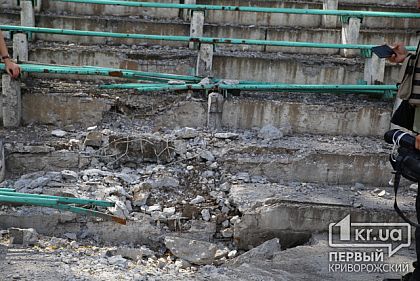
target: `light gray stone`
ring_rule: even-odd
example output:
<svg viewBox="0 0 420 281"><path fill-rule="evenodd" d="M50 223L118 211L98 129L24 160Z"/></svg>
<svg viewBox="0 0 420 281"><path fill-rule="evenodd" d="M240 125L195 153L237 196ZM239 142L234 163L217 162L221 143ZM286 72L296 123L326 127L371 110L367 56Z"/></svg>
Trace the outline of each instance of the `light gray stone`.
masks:
<svg viewBox="0 0 420 281"><path fill-rule="evenodd" d="M266 125L262 128L261 128L259 132L258 137L267 140L274 140L279 139L283 137L283 133L276 127L270 124L269 124L267 125Z"/></svg>
<svg viewBox="0 0 420 281"><path fill-rule="evenodd" d="M202 217L204 221L209 221L211 217L210 213L208 209L203 209L201 212Z"/></svg>
<svg viewBox="0 0 420 281"><path fill-rule="evenodd" d="M202 150L199 154L199 155L201 158L210 162L213 162L215 159L214 155L209 151L207 150Z"/></svg>
<svg viewBox="0 0 420 281"><path fill-rule="evenodd" d="M205 201L204 197L200 195L197 195L196 198L192 199L190 202L190 204L199 204Z"/></svg>
<svg viewBox="0 0 420 281"><path fill-rule="evenodd" d="M235 133L225 132L227 133L217 133L213 136L216 138L221 139L237 139L239 135Z"/></svg>
<svg viewBox="0 0 420 281"><path fill-rule="evenodd" d="M267 260L272 259L275 254L281 251L281 248L280 243L278 238L274 238L274 239L269 240L260 245L241 255L236 258L232 261L232 263L237 265L249 262L253 260Z"/></svg>
<svg viewBox="0 0 420 281"><path fill-rule="evenodd" d="M196 129L188 127L186 127L179 130L175 131L175 135L180 138L187 139L194 138L198 136L198 133Z"/></svg>
<svg viewBox="0 0 420 281"><path fill-rule="evenodd" d="M9 228L9 234L11 238L11 243L16 244L29 245L33 245L37 243L39 238L39 236L35 229L31 228L27 229L13 228Z"/></svg>
<svg viewBox="0 0 420 281"><path fill-rule="evenodd" d="M215 244L207 242L176 237L166 236L164 242L166 247L170 250L172 254L179 258L183 259L193 264L202 265L208 264L212 264L215 258L216 252L218 248Z"/></svg>
<svg viewBox="0 0 420 281"><path fill-rule="evenodd" d="M60 172L62 173L61 174L64 180L67 180L72 182L77 181L78 177L78 174L76 172L69 170L64 170Z"/></svg>
<svg viewBox="0 0 420 281"><path fill-rule="evenodd" d="M53 130L51 133L51 135L57 137L61 137L59 138L66 136L67 134L67 132L63 130L59 129L55 129L57 130Z"/></svg>

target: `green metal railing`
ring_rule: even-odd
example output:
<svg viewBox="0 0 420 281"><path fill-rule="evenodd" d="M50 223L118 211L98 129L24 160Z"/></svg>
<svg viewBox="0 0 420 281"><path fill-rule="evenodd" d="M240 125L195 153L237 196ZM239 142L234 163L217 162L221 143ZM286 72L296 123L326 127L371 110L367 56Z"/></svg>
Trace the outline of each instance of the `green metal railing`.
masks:
<svg viewBox="0 0 420 281"><path fill-rule="evenodd" d="M110 32L90 31L63 29L36 27L30 27L6 25L0 25L0 29L6 31L30 33L58 34L65 35L90 36L101 37L124 38L151 40L173 41L188 42L192 42L212 44L232 44L253 45L270 46L293 47L321 48L336 49L360 49L366 57L370 57L371 53L371 48L377 45L347 44L324 43L306 42L299 42L281 41L265 40L247 39L225 38L203 37L178 36L162 35L137 34L117 33ZM408 46L407 50L412 51L416 51L416 46Z"/></svg>
<svg viewBox="0 0 420 281"><path fill-rule="evenodd" d="M279 8L262 7L240 6L207 5L187 4L142 2L128 1L106 0L54 0L52 1L64 2L68 2L90 4L113 5L134 7L157 8L172 8L179 9L202 10L233 11L250 12L278 13L312 15L331 15L347 17L381 17L404 18L420 18L420 13L411 13L389 12L365 11L335 10L309 9Z"/></svg>
<svg viewBox="0 0 420 281"><path fill-rule="evenodd" d="M83 75L90 75L107 76L121 78L139 79L140 80L148 81L167 82L171 80L177 80L191 82L199 82L202 78L193 76L170 74L150 72L137 71L133 70L110 68L103 67L83 66L62 66L54 65L32 64L19 64L23 72L32 73L66 74ZM5 68L4 64L0 64L0 70L4 70Z"/></svg>
<svg viewBox="0 0 420 281"><path fill-rule="evenodd" d="M135 89L141 92L164 91L195 90L206 90L225 91L230 90L253 91L293 92L309 92L356 93L379 94L387 98L392 97L397 89L397 85L355 85L351 84L345 85L330 85L310 84L306 85L262 82L255 81L239 80L234 83L225 83L226 80L210 78L207 84L202 84L198 83L203 77L166 74L150 72L146 72L109 68L86 66L60 66L48 65L26 64L20 64L22 72L33 73L73 74L80 75L94 75L140 79L147 81L160 82L158 83L149 83L145 84L137 83L115 84L100 85L99 88L110 89ZM182 81L174 84L168 83L172 80ZM4 64L0 64L0 70L4 70Z"/></svg>
<svg viewBox="0 0 420 281"><path fill-rule="evenodd" d="M115 203L107 201L89 199L65 197L45 195L21 193L17 192L13 189L7 188L0 188L0 203L6 203L30 205L53 208L61 210L66 210L75 213L98 217L102 218L102 219L114 221L121 224L126 224L126 220L122 218L118 217L94 210L81 207L74 205L81 205L85 206L88 205L93 207L97 206L104 207L113 207Z"/></svg>
<svg viewBox="0 0 420 281"><path fill-rule="evenodd" d="M101 85L100 88L109 89L135 89L141 92L160 91L196 90L205 90L224 91L229 90L252 91L292 92L331 93L344 93L342 94L353 93L379 94L389 98L393 96L398 89L396 85L359 85L345 84L341 85L319 84L294 84L274 83L256 84L248 83L226 84L222 83L196 84L173 85L163 84L142 84L138 83L118 84L113 84Z"/></svg>

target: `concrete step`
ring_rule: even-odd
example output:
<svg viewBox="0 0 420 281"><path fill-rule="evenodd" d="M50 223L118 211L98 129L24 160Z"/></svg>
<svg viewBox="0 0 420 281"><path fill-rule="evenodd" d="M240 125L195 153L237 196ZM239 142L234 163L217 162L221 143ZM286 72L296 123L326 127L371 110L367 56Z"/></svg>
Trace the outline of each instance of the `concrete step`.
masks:
<svg viewBox="0 0 420 281"><path fill-rule="evenodd" d="M187 94L146 94L136 95L130 90L98 90L97 85L104 82L79 83L48 79L44 77L29 82L22 95L23 109L22 116L24 125L35 123L46 124L53 124L58 126L79 125L83 127L92 126L102 122L103 116L118 103L126 108L124 114L138 116L138 120L148 122L158 128L164 127L172 129L178 126L186 127L203 128L207 126L207 101L204 96L200 99L189 99ZM288 134L304 134L308 133L334 135L359 136L371 136L382 139L383 134L388 130L392 107L392 101L382 101L376 98L346 94L332 94L266 93L256 92L248 93L243 92L240 97L233 97L226 99L223 106L222 125L227 129L249 130L255 128L261 128L269 124L280 128L284 128Z"/></svg>
<svg viewBox="0 0 420 281"><path fill-rule="evenodd" d="M167 9L145 8L126 7L70 3L65 3L48 0L43 2L43 11L51 13L55 13L79 15L97 15L128 16L160 18L178 18L182 13L179 9ZM276 14L262 13L253 13L218 11L207 11L205 22L218 24L225 23L232 23L250 25L288 26L292 27L296 26L309 27L320 27L322 23L322 16L312 15L303 16L299 15ZM416 2L411 0L401 1L393 1L385 3L380 3L376 0L361 0L356 2L352 1L340 1L339 9L356 10L367 10L393 12L416 12ZM258 1L206 0L196 2L199 4L257 6L279 8L318 9L322 9L322 1ZM418 19L373 18L372 18L365 18L362 25L369 28L381 28L385 27L400 28L416 28L419 23ZM14 4L11 3L7 4L3 4L3 7L10 8L17 8ZM180 1L172 0L168 3L180 3Z"/></svg>
<svg viewBox="0 0 420 281"><path fill-rule="evenodd" d="M288 280L311 281L333 281L337 280L356 281L364 280L377 281L382 281L386 278L400 278L408 272L413 270L411 264L415 259L415 252L413 243L410 248L403 248L391 257L384 253L385 258L383 262L378 263L377 265L385 268L391 266L407 266L407 271L388 272L384 271L372 273L365 270L356 272L351 270L347 271L343 270L331 271L328 266L336 264L343 267L349 263L329 261L329 256L331 252L341 251L342 252L361 252L369 255L377 249L334 249L329 246L327 234L318 234L313 236L313 240L309 243L281 251L276 252L272 249L265 248L267 255L257 253L255 257L248 254L248 258L239 258L229 263L225 266L223 271L214 268L209 275L209 280L214 281L245 280L272 280L281 281ZM269 245L262 245L256 249L263 249ZM280 245L283 242L280 238ZM271 259L266 259L268 255ZM372 263L368 263L370 268Z"/></svg>
<svg viewBox="0 0 420 281"><path fill-rule="evenodd" d="M177 20L149 20L121 17L101 17L93 16L80 18L75 16L61 16L44 14L37 17L37 26L55 28L60 28L81 30L104 31L166 35L176 35L189 36L190 26L188 22ZM235 25L230 23L222 24L205 24L204 29L204 36L210 37L239 38L266 40L335 43L341 43L341 29L327 29L312 27L300 28L295 25L291 27L273 27L249 25ZM416 45L418 37L415 30L399 29L389 30L380 28L374 29L362 29L359 40L359 44L377 44L403 42L408 45ZM187 42L155 41L94 37L70 36L43 34L37 34L36 37L43 40L79 43L102 44L137 44L145 43L175 46L188 46ZM251 50L255 51L305 53L328 54L338 54L338 50L330 49L281 47L219 44L217 49ZM18 24L16 14L4 14L4 18L0 21L9 24Z"/></svg>
<svg viewBox="0 0 420 281"><path fill-rule="evenodd" d="M388 160L390 150L380 138L376 139L362 138L310 136L299 136L293 135L284 137L278 140L265 143L255 137L253 140L232 142L232 148L222 154L224 168L232 174L244 172L256 176L262 176L273 182L287 182L292 181L321 183L334 185L339 184L354 184L358 182L364 184L386 186L391 178L391 167Z"/></svg>
<svg viewBox="0 0 420 281"><path fill-rule="evenodd" d="M352 222L390 222L394 223L403 222L393 208L393 192L392 187L380 188L380 192L385 189L386 195L378 196L379 191L373 188L357 187L330 186L309 184L305 185L300 184L292 185L239 183L231 185L230 194L230 199L238 208L242 214L241 221L235 225L235 239L243 249L251 245L256 246L269 239L279 237L281 241L287 241L286 232L292 240L290 233L295 233L299 235L328 232L330 223L337 223L350 214ZM415 209L414 205L416 192L408 189L401 188L399 199L399 206L415 220Z"/></svg>
<svg viewBox="0 0 420 281"><path fill-rule="evenodd" d="M243 52L216 49L213 59L213 76L219 78L302 84L355 84L364 77L364 62L363 58L345 59L339 56L323 55L312 55L283 53ZM196 51L178 47L171 48L167 47L137 45L133 46L112 47L103 45L96 46L88 45L84 46L69 44L52 44L36 43L30 47L29 59L41 63L63 64L70 65L90 65L133 69L138 70L190 75L195 73L196 61ZM392 84L397 82L400 66L388 63L385 70L384 84Z"/></svg>

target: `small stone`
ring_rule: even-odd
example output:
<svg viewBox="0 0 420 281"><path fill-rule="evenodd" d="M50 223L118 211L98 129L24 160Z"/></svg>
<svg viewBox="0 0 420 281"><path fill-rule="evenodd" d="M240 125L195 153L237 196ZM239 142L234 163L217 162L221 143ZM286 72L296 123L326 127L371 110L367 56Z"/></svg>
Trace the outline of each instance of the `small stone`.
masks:
<svg viewBox="0 0 420 281"><path fill-rule="evenodd" d="M190 203L191 204L199 204L205 201L204 197L200 195L197 195L197 197L191 200Z"/></svg>
<svg viewBox="0 0 420 281"><path fill-rule="evenodd" d="M151 205L153 206L148 206L146 212L147 213L151 214L153 212L158 211L162 211L162 209L160 205Z"/></svg>
<svg viewBox="0 0 420 281"><path fill-rule="evenodd" d="M72 240L77 240L77 236L76 233L65 233L64 236L69 239Z"/></svg>
<svg viewBox="0 0 420 281"><path fill-rule="evenodd" d="M223 139L237 139L239 135L235 133L232 133L228 132L226 133L217 133L214 135L216 138Z"/></svg>
<svg viewBox="0 0 420 281"><path fill-rule="evenodd" d="M102 145L103 141L103 136L101 132L94 131L90 131L86 136L84 143L87 146L95 147L99 147Z"/></svg>
<svg viewBox="0 0 420 281"><path fill-rule="evenodd" d="M279 139L283 137L283 133L277 128L270 124L267 125L260 129L258 136L260 138L267 140L274 140Z"/></svg>
<svg viewBox="0 0 420 281"><path fill-rule="evenodd" d="M226 228L227 227L229 226L229 220L226 220L222 222L222 226Z"/></svg>
<svg viewBox="0 0 420 281"><path fill-rule="evenodd" d="M179 259L175 261L175 266L178 268L185 269L191 266L191 264L185 260L181 259Z"/></svg>
<svg viewBox="0 0 420 281"><path fill-rule="evenodd" d="M379 194L378 192L378 196L381 197L385 196L386 195L386 191L384 190L382 190Z"/></svg>
<svg viewBox="0 0 420 281"><path fill-rule="evenodd" d="M185 168L189 171L193 170L194 168L194 166L188 166Z"/></svg>
<svg viewBox="0 0 420 281"><path fill-rule="evenodd" d="M55 129L57 130L53 130L51 133L52 136L59 137L61 138L65 136L66 134L67 136L67 132L60 129Z"/></svg>
<svg viewBox="0 0 420 281"><path fill-rule="evenodd" d="M201 212L202 217L204 221L209 221L211 217L210 212L208 209L203 209Z"/></svg>
<svg viewBox="0 0 420 281"><path fill-rule="evenodd" d="M231 185L227 182L224 183L220 185L220 190L225 192L229 192L231 187Z"/></svg>
<svg viewBox="0 0 420 281"><path fill-rule="evenodd" d="M77 242L75 241L71 241L70 243L70 247L73 249L75 249L79 248L79 246Z"/></svg>
<svg viewBox="0 0 420 281"><path fill-rule="evenodd" d="M235 216L230 219L230 223L233 225L234 225L240 222L241 220L237 214L236 216Z"/></svg>
<svg viewBox="0 0 420 281"><path fill-rule="evenodd" d="M233 237L233 230L231 228L228 228L221 230L221 233L224 238L229 238Z"/></svg>
<svg viewBox="0 0 420 281"><path fill-rule="evenodd" d="M9 228L9 234L11 238L11 243L14 244L30 245L30 246L35 244L38 242L39 236L35 229L31 228L27 229L13 228Z"/></svg>
<svg viewBox="0 0 420 281"><path fill-rule="evenodd" d="M112 256L108 258L108 262L110 265L114 265L119 266L124 268L127 267L128 263L128 261L120 255L116 255L118 256Z"/></svg>
<svg viewBox="0 0 420 281"><path fill-rule="evenodd" d="M199 154L200 157L205 160L211 162L213 162L215 159L214 155L209 151L207 150L202 150Z"/></svg>
<svg viewBox="0 0 420 281"><path fill-rule="evenodd" d="M87 130L88 131L92 131L97 129L97 126L90 126L92 127L88 127Z"/></svg>
<svg viewBox="0 0 420 281"><path fill-rule="evenodd" d="M167 217L174 215L176 211L176 208L174 207L166 207L168 208L163 208L163 214Z"/></svg>
<svg viewBox="0 0 420 281"><path fill-rule="evenodd" d="M181 138L186 139L194 138L198 136L198 134L197 130L193 128L186 127L179 130L175 131L175 135Z"/></svg>
<svg viewBox="0 0 420 281"><path fill-rule="evenodd" d="M69 170L65 170L61 171L62 178L65 180L67 180L71 182L73 182L77 181L78 178L78 174L76 172Z"/></svg>
<svg viewBox="0 0 420 281"><path fill-rule="evenodd" d="M410 190L415 191L417 192L418 188L418 184L416 183L412 184L411 184L409 188Z"/></svg>
<svg viewBox="0 0 420 281"><path fill-rule="evenodd" d="M355 186L354 186L356 190L363 190L365 188L364 184L360 183L356 182L358 183L355 183Z"/></svg>
<svg viewBox="0 0 420 281"><path fill-rule="evenodd" d="M237 254L237 250L233 250L228 253L228 258L234 258Z"/></svg>
<svg viewBox="0 0 420 281"><path fill-rule="evenodd" d="M165 245L170 251L174 255L179 258L186 260L191 263L199 265L212 264L215 258L215 255L218 248L215 244L207 242L196 240L188 239L177 237L171 237L167 236L164 241Z"/></svg>

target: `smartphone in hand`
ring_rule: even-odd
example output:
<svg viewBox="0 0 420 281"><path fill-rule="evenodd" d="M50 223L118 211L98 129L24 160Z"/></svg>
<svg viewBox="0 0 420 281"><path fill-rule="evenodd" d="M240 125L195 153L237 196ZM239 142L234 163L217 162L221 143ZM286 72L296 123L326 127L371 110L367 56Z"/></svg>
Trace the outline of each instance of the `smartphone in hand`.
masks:
<svg viewBox="0 0 420 281"><path fill-rule="evenodd" d="M380 58L386 58L390 57L394 54L396 53L394 51L390 46L386 45L380 45L382 46L378 46L374 47L371 49L373 53L374 53Z"/></svg>

